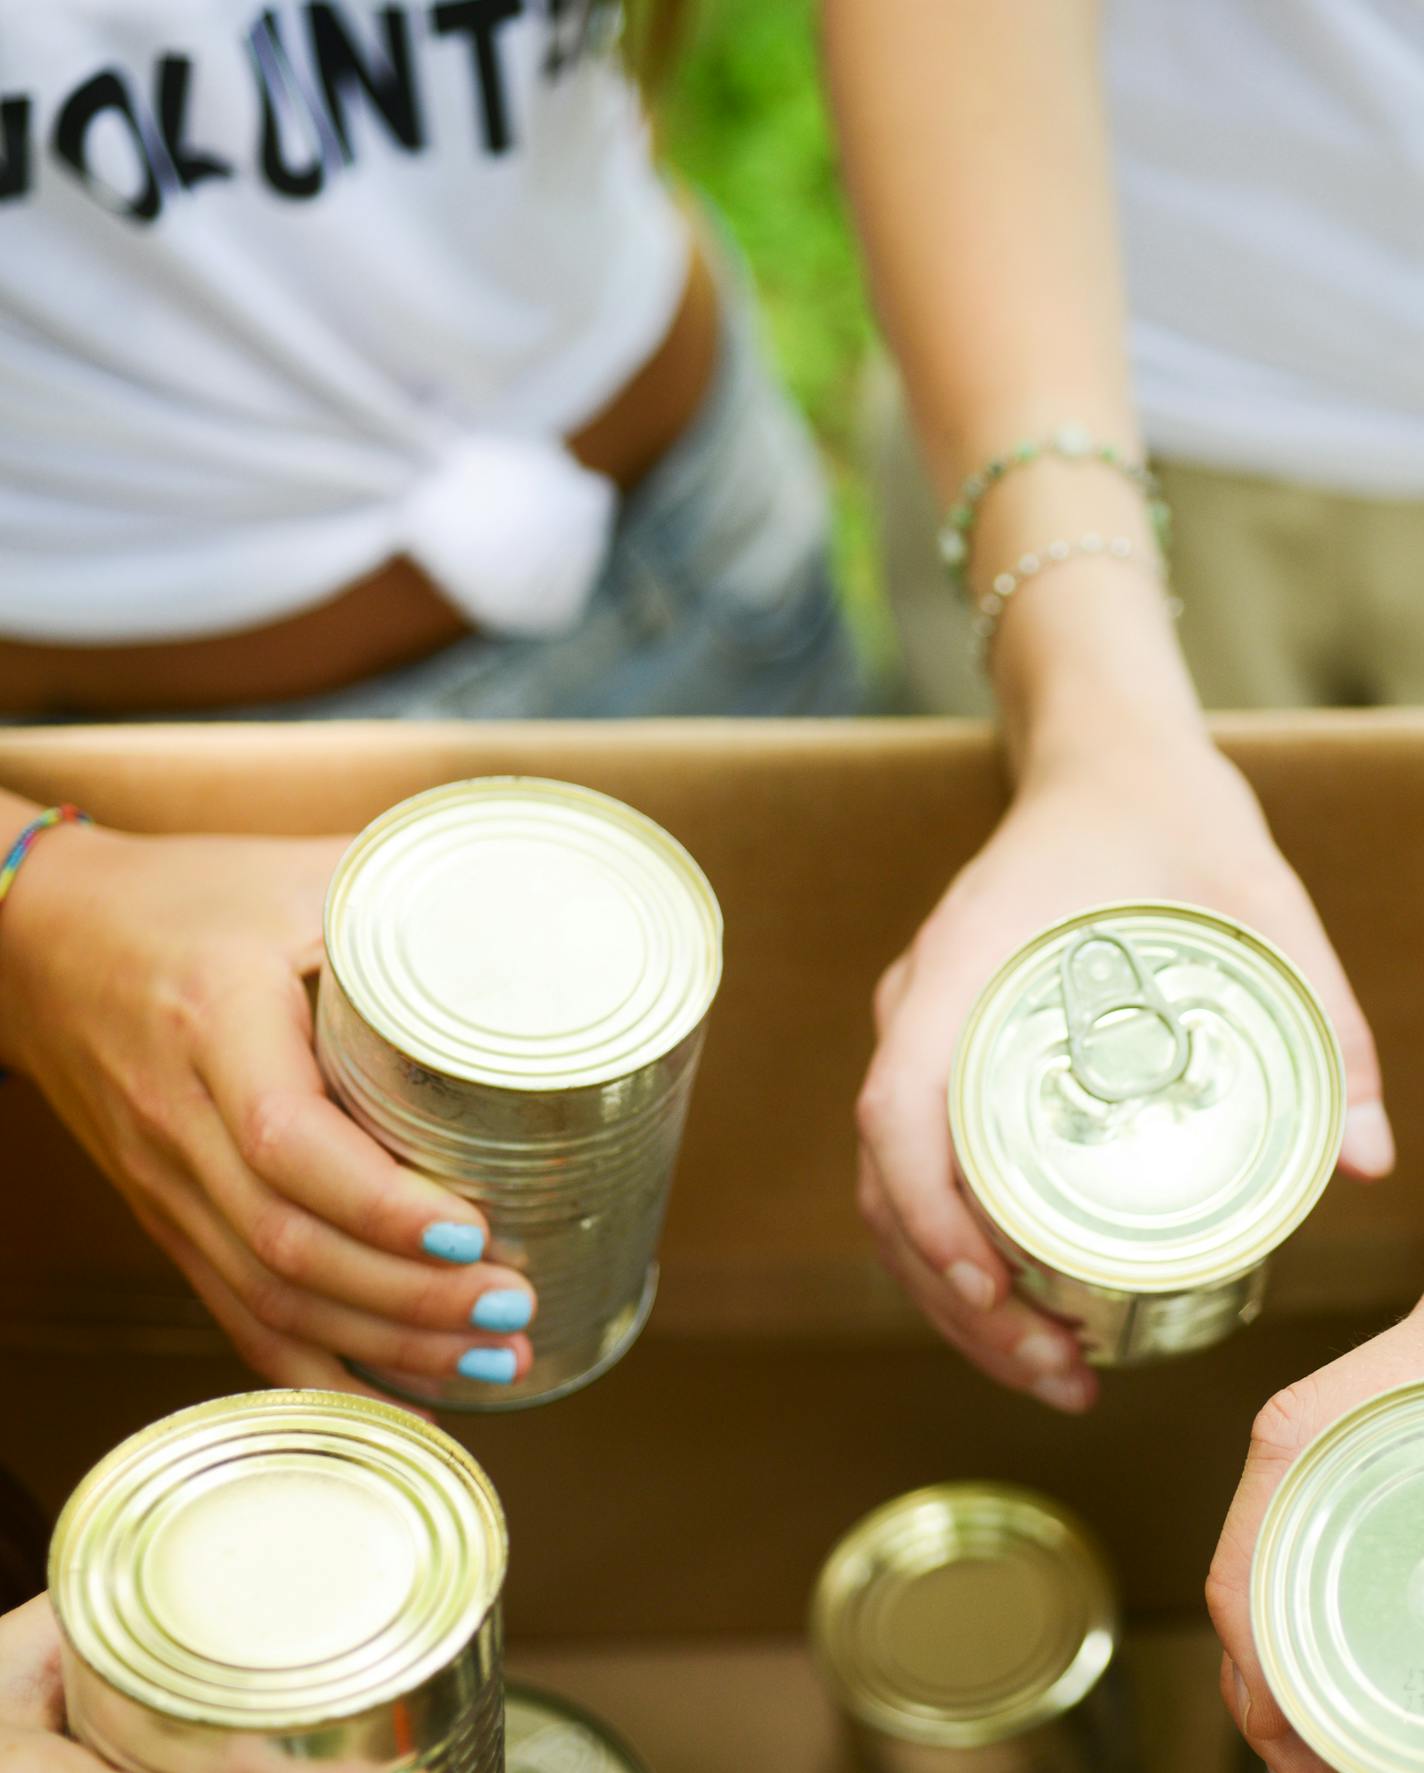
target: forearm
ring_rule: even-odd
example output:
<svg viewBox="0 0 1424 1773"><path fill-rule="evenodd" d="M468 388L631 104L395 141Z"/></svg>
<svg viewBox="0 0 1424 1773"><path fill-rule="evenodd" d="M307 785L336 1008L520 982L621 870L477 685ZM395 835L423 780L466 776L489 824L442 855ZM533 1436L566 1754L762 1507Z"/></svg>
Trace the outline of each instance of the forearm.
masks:
<svg viewBox="0 0 1424 1773"><path fill-rule="evenodd" d="M940 498L947 507L965 474L1019 442L1073 421L1132 455L1142 447L1130 396L1112 184L1098 78L1098 6L1087 0L823 0L828 71L852 194L882 321L903 371L923 451ZM1048 460L1006 476L983 500L974 534L973 585L981 595L995 571L1059 538L1071 542L1087 532L1128 537L1141 564L1069 562L1010 602L1000 624L991 662L1015 766L1028 768L1035 754L1129 730L1166 745L1201 732L1194 698L1151 573L1152 531L1141 494L1110 467Z"/></svg>
<svg viewBox="0 0 1424 1773"><path fill-rule="evenodd" d="M966 470L1022 436L1074 417L1129 447L1136 441L1121 345L1123 321L1111 190L1097 79L1097 4L1082 0L823 0L827 67L853 205L867 250L878 311L901 364L931 471L946 499Z"/></svg>

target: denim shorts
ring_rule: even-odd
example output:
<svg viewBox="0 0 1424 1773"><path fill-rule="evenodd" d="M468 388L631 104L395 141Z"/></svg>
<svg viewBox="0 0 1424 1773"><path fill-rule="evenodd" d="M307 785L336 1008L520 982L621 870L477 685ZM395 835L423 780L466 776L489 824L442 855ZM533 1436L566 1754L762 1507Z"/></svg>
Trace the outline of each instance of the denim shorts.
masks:
<svg viewBox="0 0 1424 1773"><path fill-rule="evenodd" d="M872 682L835 589L829 562L829 502L822 468L806 425L769 372L756 335L756 314L745 275L734 264L723 271L723 326L712 383L699 411L686 431L624 502L605 569L579 624L564 634L533 639L472 635L417 663L320 696L204 713L204 719L449 718L850 715L870 710Z"/></svg>

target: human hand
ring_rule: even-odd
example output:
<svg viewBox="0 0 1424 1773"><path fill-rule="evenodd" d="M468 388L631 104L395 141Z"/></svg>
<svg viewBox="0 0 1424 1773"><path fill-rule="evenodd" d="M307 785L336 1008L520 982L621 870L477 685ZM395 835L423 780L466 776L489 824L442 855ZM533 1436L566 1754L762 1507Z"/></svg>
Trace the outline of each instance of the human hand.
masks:
<svg viewBox="0 0 1424 1773"><path fill-rule="evenodd" d="M908 949L881 979L874 1002L878 1045L857 1106L860 1141L858 1201L885 1263L934 1327L991 1377L1063 1410L1086 1410L1097 1394L1072 1332L1010 1294L1010 1271L968 1212L955 1170L946 1106L946 1080L959 1031L977 995L997 967L1044 926L1114 899L1166 899L1200 904L1259 930L1291 957L1318 990L1343 1046L1350 1108L1340 1166L1359 1177L1383 1176L1394 1162L1376 1055L1367 1024L1304 888L1275 847L1253 795L1237 771L1203 740L1193 738L1159 748L1062 758L1028 771L1006 816L984 849L959 873Z"/></svg>
<svg viewBox="0 0 1424 1773"><path fill-rule="evenodd" d="M1237 1727L1272 1773L1330 1773L1329 1767L1294 1732L1268 1688L1254 1649L1250 1612L1251 1565L1256 1539L1269 1502L1293 1460L1319 1433L1351 1409L1388 1389L1424 1378L1424 1308L1418 1307L1407 1319L1271 1398L1256 1418L1245 1468L1223 1528L1206 1585L1208 1607L1224 1650L1220 1690Z"/></svg>
<svg viewBox="0 0 1424 1773"><path fill-rule="evenodd" d="M476 1378L513 1380L533 1359L528 1337L473 1329L476 1309L510 1331L534 1315L533 1291L522 1274L478 1261L490 1229L474 1206L399 1164L327 1098L313 1052L310 1007L303 981L321 961L324 888L344 846L336 840L141 837L66 826L37 844L0 915L0 1063L30 1075L155 1240L181 1269L249 1365L275 1384L363 1391L341 1359L418 1377L452 1375L472 1355Z"/></svg>
<svg viewBox="0 0 1424 1773"><path fill-rule="evenodd" d="M42 1595L0 1618L0 1767L13 1768L14 1773L109 1773L109 1764L66 1736L67 1719L61 1669L61 1637L49 1597ZM258 1741L251 1744L234 1742L230 1758L234 1773L273 1773L278 1766L290 1767L290 1759ZM323 1762L329 1773L376 1773L376 1762L370 1758Z"/></svg>
<svg viewBox="0 0 1424 1773"><path fill-rule="evenodd" d="M60 1668L60 1635L48 1599L42 1595L0 1619L0 1765L11 1765L20 1773L104 1773L105 1763L65 1737L65 1710Z"/></svg>

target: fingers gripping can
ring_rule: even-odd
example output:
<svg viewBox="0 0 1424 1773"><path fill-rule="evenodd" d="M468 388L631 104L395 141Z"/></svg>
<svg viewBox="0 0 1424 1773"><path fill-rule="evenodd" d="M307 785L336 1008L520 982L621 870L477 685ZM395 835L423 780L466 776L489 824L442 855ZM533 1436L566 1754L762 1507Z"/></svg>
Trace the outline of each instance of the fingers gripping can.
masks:
<svg viewBox="0 0 1424 1773"><path fill-rule="evenodd" d="M370 1376L400 1395L452 1409L503 1409L548 1401L590 1382L618 1360L642 1330L657 1286L656 1252L709 1010L720 979L722 924L713 890L689 854L651 819L594 790L536 778L486 778L444 786L399 804L367 828L340 862L329 889L325 919L326 957L318 1001L318 1054L334 1098L397 1157L482 1206L492 1227L491 1259L526 1273L539 1295L532 1370L511 1387L452 1376L427 1383L385 1373Z"/></svg>
<svg viewBox="0 0 1424 1773"><path fill-rule="evenodd" d="M849 1724L861 1764L873 1773L1124 1773L1131 1764L1131 1725L1121 1689L1109 1679L1119 1635L1117 1601L1104 1557L1080 1520L1047 1498L1010 1485L960 1483L931 1486L889 1502L860 1521L833 1550L818 1579L811 1614L812 1651Z"/></svg>
<svg viewBox="0 0 1424 1773"><path fill-rule="evenodd" d="M565 1700L532 1687L510 1685L506 1694L506 1773L647 1773L644 1763L601 1722Z"/></svg>
<svg viewBox="0 0 1424 1773"><path fill-rule="evenodd" d="M1324 1762L1341 1773L1415 1773L1424 1766L1424 1383L1416 1382L1384 1392L1341 1418L1309 1444L1290 1467L1270 1502L1258 1535L1251 1572L1252 1636L1268 1687L1296 1731Z"/></svg>
<svg viewBox="0 0 1424 1773"><path fill-rule="evenodd" d="M1052 926L1010 959L986 988L966 1023L950 1084L950 1116L956 1153L971 1203L1028 1299L1078 1327L1089 1359L1101 1365L1128 1364L1208 1346L1260 1312L1267 1256L1307 1217L1332 1175L1342 1138L1345 1091L1340 1049L1323 1008L1301 974L1266 940L1237 924L1182 904L1111 905Z"/></svg>
<svg viewBox="0 0 1424 1773"><path fill-rule="evenodd" d="M500 1598L508 1560L501 1504L482 1470L457 1444L404 1409L341 1393L276 1391L219 1399L167 1418L123 1442L82 1480L60 1517L51 1546L49 1588L62 1631L64 1683L70 1730L108 1763L129 1773L270 1773L318 1761L340 1773L504 1773Z"/></svg>

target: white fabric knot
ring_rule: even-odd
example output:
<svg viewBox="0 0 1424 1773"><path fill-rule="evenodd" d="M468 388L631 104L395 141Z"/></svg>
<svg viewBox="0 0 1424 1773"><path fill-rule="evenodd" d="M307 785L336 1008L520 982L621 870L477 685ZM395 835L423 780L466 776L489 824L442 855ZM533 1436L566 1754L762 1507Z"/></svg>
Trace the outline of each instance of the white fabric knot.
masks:
<svg viewBox="0 0 1424 1773"><path fill-rule="evenodd" d="M587 605L610 548L619 492L610 479L581 465L561 443L529 437L473 435L461 438L412 489L404 505L402 547L447 597L480 628L509 635L544 636L571 628Z"/></svg>

